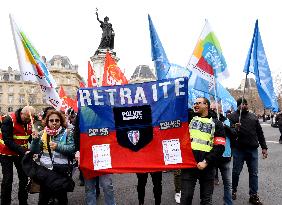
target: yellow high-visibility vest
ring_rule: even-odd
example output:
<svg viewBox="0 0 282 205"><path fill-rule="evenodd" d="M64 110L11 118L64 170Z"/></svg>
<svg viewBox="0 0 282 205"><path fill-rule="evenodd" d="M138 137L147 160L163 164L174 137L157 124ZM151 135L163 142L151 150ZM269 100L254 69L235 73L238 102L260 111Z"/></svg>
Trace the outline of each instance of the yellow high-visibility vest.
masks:
<svg viewBox="0 0 282 205"><path fill-rule="evenodd" d="M215 128L215 124L212 119L213 118L204 118L196 116L194 116L189 125L190 136L191 140L191 146L193 150L197 150L206 152L210 152L213 146Z"/></svg>

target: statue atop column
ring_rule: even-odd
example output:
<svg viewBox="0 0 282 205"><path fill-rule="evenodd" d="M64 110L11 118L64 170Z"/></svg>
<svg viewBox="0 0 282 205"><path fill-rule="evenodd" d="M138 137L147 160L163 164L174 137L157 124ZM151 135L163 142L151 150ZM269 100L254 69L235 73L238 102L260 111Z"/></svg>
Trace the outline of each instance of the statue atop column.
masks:
<svg viewBox="0 0 282 205"><path fill-rule="evenodd" d="M96 13L97 19L100 23L100 27L102 28L102 35L99 47L97 48L100 49L113 49L114 47L114 38L115 34L113 28L112 29L112 24L107 21L109 21L109 17L106 16L103 21L100 20L98 14L98 9L96 9Z"/></svg>

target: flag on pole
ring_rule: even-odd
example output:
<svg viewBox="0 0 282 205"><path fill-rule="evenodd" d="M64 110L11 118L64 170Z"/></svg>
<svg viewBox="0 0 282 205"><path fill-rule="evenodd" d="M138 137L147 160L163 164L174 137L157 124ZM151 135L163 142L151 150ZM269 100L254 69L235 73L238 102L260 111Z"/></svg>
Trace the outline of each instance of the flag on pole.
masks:
<svg viewBox="0 0 282 205"><path fill-rule="evenodd" d="M91 65L90 61L88 61L88 87L97 87L97 80L95 72Z"/></svg>
<svg viewBox="0 0 282 205"><path fill-rule="evenodd" d="M194 80L199 80L194 82L194 87L195 89L204 91L207 90L210 92L214 89L214 82L215 82L214 78L219 79L229 76L226 63L218 40L212 30L210 25L206 19L205 25L203 29L199 39L196 45L190 60L188 64L188 69L193 72L192 74L200 77L201 79L194 77Z"/></svg>
<svg viewBox="0 0 282 205"><path fill-rule="evenodd" d="M108 86L117 85L128 84L128 82L126 78L120 69L117 65L115 61L111 56L109 52L107 51L105 59L104 72L103 77L102 86Z"/></svg>
<svg viewBox="0 0 282 205"><path fill-rule="evenodd" d="M266 56L263 45L258 25L258 20L256 20L254 32L251 44L246 61L245 66L243 71L248 75L249 73L253 73L255 75L256 83L259 95L263 103L265 108L270 109L271 109L275 112L278 112L279 108L276 95L275 95L271 73Z"/></svg>
<svg viewBox="0 0 282 205"><path fill-rule="evenodd" d="M23 31L19 29L19 28L16 24L11 15L9 16L16 50L18 59L19 66L21 74L23 81L39 82L41 89L45 96L47 103L52 105L55 109L59 110L61 106L61 100L55 88L57 87L56 83L49 71L43 60L37 51L31 43Z"/></svg>
<svg viewBox="0 0 282 205"><path fill-rule="evenodd" d="M62 105L60 110L64 111L64 112L69 108L73 108L73 110L77 112L78 111L77 104L77 100L72 99L66 95L65 90L64 92L63 86L60 86L59 91L59 95L62 101Z"/></svg>
<svg viewBox="0 0 282 205"><path fill-rule="evenodd" d="M151 19L150 15L148 15L149 25L150 34L151 44L151 51L152 61L154 61L156 72L157 78L158 80L167 79L167 74L170 69L170 64L167 57L161 42L159 38L155 28Z"/></svg>

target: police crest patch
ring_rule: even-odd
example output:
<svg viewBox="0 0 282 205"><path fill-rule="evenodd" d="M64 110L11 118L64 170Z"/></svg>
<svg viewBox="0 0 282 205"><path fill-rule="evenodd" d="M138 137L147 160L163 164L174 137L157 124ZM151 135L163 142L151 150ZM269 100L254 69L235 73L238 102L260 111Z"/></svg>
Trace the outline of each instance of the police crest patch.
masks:
<svg viewBox="0 0 282 205"><path fill-rule="evenodd" d="M139 130L131 130L127 132L128 138L133 145L136 145L138 142L140 138L140 134Z"/></svg>

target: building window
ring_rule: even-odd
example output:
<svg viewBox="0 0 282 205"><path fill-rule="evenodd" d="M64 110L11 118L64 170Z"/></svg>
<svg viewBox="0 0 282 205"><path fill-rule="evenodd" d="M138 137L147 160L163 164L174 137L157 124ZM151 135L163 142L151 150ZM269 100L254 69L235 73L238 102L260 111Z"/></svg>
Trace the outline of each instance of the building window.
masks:
<svg viewBox="0 0 282 205"><path fill-rule="evenodd" d="M2 101L2 94L0 94L0 104Z"/></svg>
<svg viewBox="0 0 282 205"><path fill-rule="evenodd" d="M8 102L9 104L13 104L14 100L14 96L13 95L9 95L8 98Z"/></svg>
<svg viewBox="0 0 282 205"><path fill-rule="evenodd" d="M21 92L19 93L24 93L25 91L23 86L21 86L19 90Z"/></svg>
<svg viewBox="0 0 282 205"><path fill-rule="evenodd" d="M9 81L9 74L7 73L6 72L3 76L3 80L5 81Z"/></svg>
<svg viewBox="0 0 282 205"><path fill-rule="evenodd" d="M0 87L0 92L3 92L3 89L1 84Z"/></svg>
<svg viewBox="0 0 282 205"><path fill-rule="evenodd" d="M30 93L34 94L35 92L35 87L31 87L30 92Z"/></svg>
<svg viewBox="0 0 282 205"><path fill-rule="evenodd" d="M16 81L20 81L21 80L21 76L19 75L15 75L15 79Z"/></svg>
<svg viewBox="0 0 282 205"><path fill-rule="evenodd" d="M13 107L8 107L8 112L13 112Z"/></svg>
<svg viewBox="0 0 282 205"><path fill-rule="evenodd" d="M30 95L29 97L29 101L30 105L32 105L36 104L36 99L34 95Z"/></svg>
<svg viewBox="0 0 282 205"><path fill-rule="evenodd" d="M24 104L25 102L25 95L20 95L19 98L19 102L20 104Z"/></svg>
<svg viewBox="0 0 282 205"><path fill-rule="evenodd" d="M14 92L13 88L15 87L12 85L8 85L8 91L9 93L13 93Z"/></svg>

